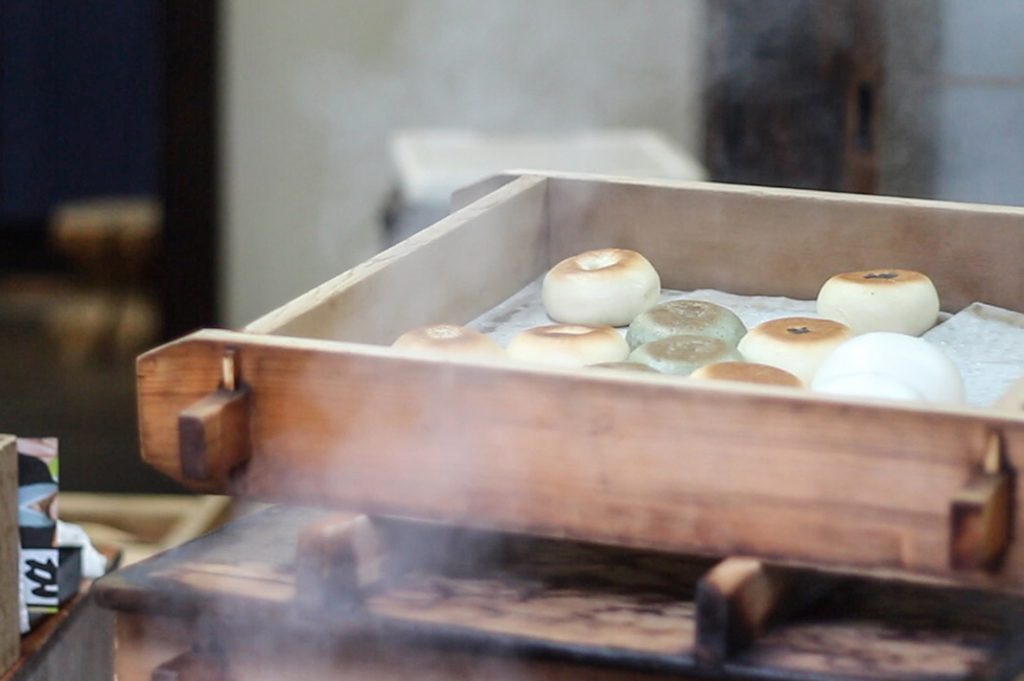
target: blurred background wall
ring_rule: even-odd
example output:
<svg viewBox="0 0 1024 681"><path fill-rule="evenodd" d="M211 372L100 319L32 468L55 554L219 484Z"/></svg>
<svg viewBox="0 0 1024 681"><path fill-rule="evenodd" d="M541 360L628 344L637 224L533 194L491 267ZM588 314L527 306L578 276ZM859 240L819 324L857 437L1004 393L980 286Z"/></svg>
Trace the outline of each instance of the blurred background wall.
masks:
<svg viewBox="0 0 1024 681"><path fill-rule="evenodd" d="M927 82L937 93L938 136L934 196L951 200L1014 204L1024 203L1024 50L1024 4L1018 0L941 0L935 8L941 18L941 28L939 58Z"/></svg>
<svg viewBox="0 0 1024 681"><path fill-rule="evenodd" d="M379 246L379 214L394 177L387 156L387 136L394 128L414 126L468 127L496 131L568 131L597 126L648 126L659 129L686 149L697 152L701 145L701 89L704 47L704 3L700 0L515 0L375 0L371 2L226 0L224 7L224 245L223 308L227 325L241 325L369 256Z"/></svg>
<svg viewBox="0 0 1024 681"><path fill-rule="evenodd" d="M827 101L844 93L825 89L811 105L836 118L821 125L799 119L803 94L788 80L796 76L816 88L823 75L874 59L879 84L871 103L878 113L875 181L866 190L887 194L1000 203L1024 202L1018 179L1024 172L1024 138L1017 123L1024 112L1024 42L1015 38L1024 27L1024 5L1014 0L902 0L819 3L797 0L762 3L739 0L578 0L381 0L372 3L313 0L284 4L268 0L225 0L223 8L224 257L221 290L224 324L238 326L367 257L380 245L379 212L394 178L387 156L387 135L397 127L466 127L487 131L566 131L599 126L650 126L699 158L714 147L716 86L728 80L754 124L746 156L734 160L734 173L708 159L713 178L735 181L864 190L786 169L821 163L813 152L843 127L844 103ZM740 21L731 41L715 29L721 16ZM788 131L762 123L779 110L793 121ZM715 49L729 55L725 73L716 70ZM820 54L822 40L834 51L826 58ZM788 142L796 146L796 153L778 152ZM787 60L781 72L771 60Z"/></svg>
<svg viewBox="0 0 1024 681"><path fill-rule="evenodd" d="M1016 0L297 0L79 0L74 3L2 0L0 4L0 373L0 431L62 438L67 488L139 491L169 488L169 484L138 461L132 364L139 351L203 325L240 326L370 256L383 243L382 215L397 181L387 141L395 130L418 127L554 135L604 127L649 128L706 165L712 180L1024 205L1024 4ZM108 203L125 194L137 203Z"/></svg>

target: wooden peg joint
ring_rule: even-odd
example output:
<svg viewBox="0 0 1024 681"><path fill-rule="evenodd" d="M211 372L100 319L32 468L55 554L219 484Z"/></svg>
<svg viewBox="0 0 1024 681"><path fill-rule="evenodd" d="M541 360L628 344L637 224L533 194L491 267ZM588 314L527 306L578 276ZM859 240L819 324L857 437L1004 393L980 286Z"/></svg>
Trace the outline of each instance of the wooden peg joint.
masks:
<svg viewBox="0 0 1024 681"><path fill-rule="evenodd" d="M241 383L236 349L227 349L222 358L220 383L217 390L205 396L182 411L178 420L179 452L182 474L186 479L207 482L218 487L226 483L231 473L249 457L249 389Z"/></svg>
<svg viewBox="0 0 1024 681"><path fill-rule="evenodd" d="M696 593L696 633L695 656L699 663L710 666L719 665L749 646L768 631L771 626L802 611L825 595L833 587L833 580L824 575L765 566L762 562L754 559L737 557L723 560L698 581Z"/></svg>
<svg viewBox="0 0 1024 681"><path fill-rule="evenodd" d="M950 564L954 569L996 571L1010 542L1013 482L1013 474L1007 467L1000 436L992 432L988 437L982 461L965 485L952 499L950 514Z"/></svg>
<svg viewBox="0 0 1024 681"><path fill-rule="evenodd" d="M296 583L296 602L300 608L311 610L345 609L359 606L368 589L392 576L391 572L393 553L391 542L381 527L365 515L336 515L313 523L302 530L297 544L295 565Z"/></svg>
<svg viewBox="0 0 1024 681"><path fill-rule="evenodd" d="M239 382L239 364L237 361L237 350L233 348L229 348L224 351L222 358L222 378L221 385L222 389L231 392L235 391Z"/></svg>

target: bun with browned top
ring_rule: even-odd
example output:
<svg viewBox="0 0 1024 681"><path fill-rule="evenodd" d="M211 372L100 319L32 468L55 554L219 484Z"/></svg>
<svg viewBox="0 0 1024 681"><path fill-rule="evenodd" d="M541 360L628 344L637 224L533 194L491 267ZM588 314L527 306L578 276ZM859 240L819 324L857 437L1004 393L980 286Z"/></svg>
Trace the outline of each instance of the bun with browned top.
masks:
<svg viewBox="0 0 1024 681"><path fill-rule="evenodd" d="M500 357L505 355L504 349L494 340L476 330L461 326L446 324L436 324L413 329L405 333L393 342L393 347L420 352L463 355L470 356Z"/></svg>
<svg viewBox="0 0 1024 681"><path fill-rule="evenodd" d="M834 349L854 335L847 325L831 320L803 317L788 317L765 322L750 330L739 343L738 348L746 360L770 365L792 373L806 385L810 384L819 366Z"/></svg>
<svg viewBox="0 0 1024 681"><path fill-rule="evenodd" d="M660 296L660 277L649 261L637 252L618 248L606 248L585 252L561 261L546 274L542 287L542 297L545 310L554 321L572 324L622 326L628 325L637 315L656 304Z"/></svg>
<svg viewBox="0 0 1024 681"><path fill-rule="evenodd" d="M508 355L513 359L543 365L567 367L581 367L595 364L625 360L629 352L625 339L613 328L606 326L559 324L528 329L515 336L508 347Z"/></svg>
<svg viewBox="0 0 1024 681"><path fill-rule="evenodd" d="M707 365L698 369L691 374L691 378L707 380L727 381L795 387L803 387L802 382L794 374L773 366L752 362L728 361Z"/></svg>
<svg viewBox="0 0 1024 681"><path fill-rule="evenodd" d="M820 289L817 300L817 310L819 315L845 323L857 334L872 332L894 332L917 336L931 328L936 322L940 308L938 293L930 278L916 271L897 269L883 269L839 274L829 279Z"/></svg>

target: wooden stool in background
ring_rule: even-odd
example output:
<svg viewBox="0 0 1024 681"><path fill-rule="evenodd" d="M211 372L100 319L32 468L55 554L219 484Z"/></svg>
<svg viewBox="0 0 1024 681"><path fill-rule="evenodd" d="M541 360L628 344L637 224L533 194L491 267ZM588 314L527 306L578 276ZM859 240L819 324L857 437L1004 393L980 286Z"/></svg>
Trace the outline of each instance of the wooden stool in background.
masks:
<svg viewBox="0 0 1024 681"><path fill-rule="evenodd" d="M51 235L55 248L70 259L84 277L80 293L71 296L55 309L48 322L65 362L80 363L95 359L131 356L154 343L158 333L159 317L156 305L145 292L144 280L159 242L163 211L159 202L150 198L104 198L64 204L57 208L51 220Z"/></svg>

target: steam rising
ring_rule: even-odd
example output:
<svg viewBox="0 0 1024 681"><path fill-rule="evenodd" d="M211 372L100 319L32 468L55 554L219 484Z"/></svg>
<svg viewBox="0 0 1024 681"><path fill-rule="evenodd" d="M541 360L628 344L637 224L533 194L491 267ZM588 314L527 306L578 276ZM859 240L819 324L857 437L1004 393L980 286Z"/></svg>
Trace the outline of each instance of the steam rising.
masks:
<svg viewBox="0 0 1024 681"><path fill-rule="evenodd" d="M251 3L235 0L228 7L227 193L229 326L239 326L368 257L376 247L380 209L393 184L386 143L392 130L411 127L465 128L505 132L558 132L600 127L650 127L661 131L690 151L700 150L700 91L705 29L704 2L673 0L550 2L543 0L375 0L371 5L353 2L303 3L300 10L290 3Z"/></svg>

